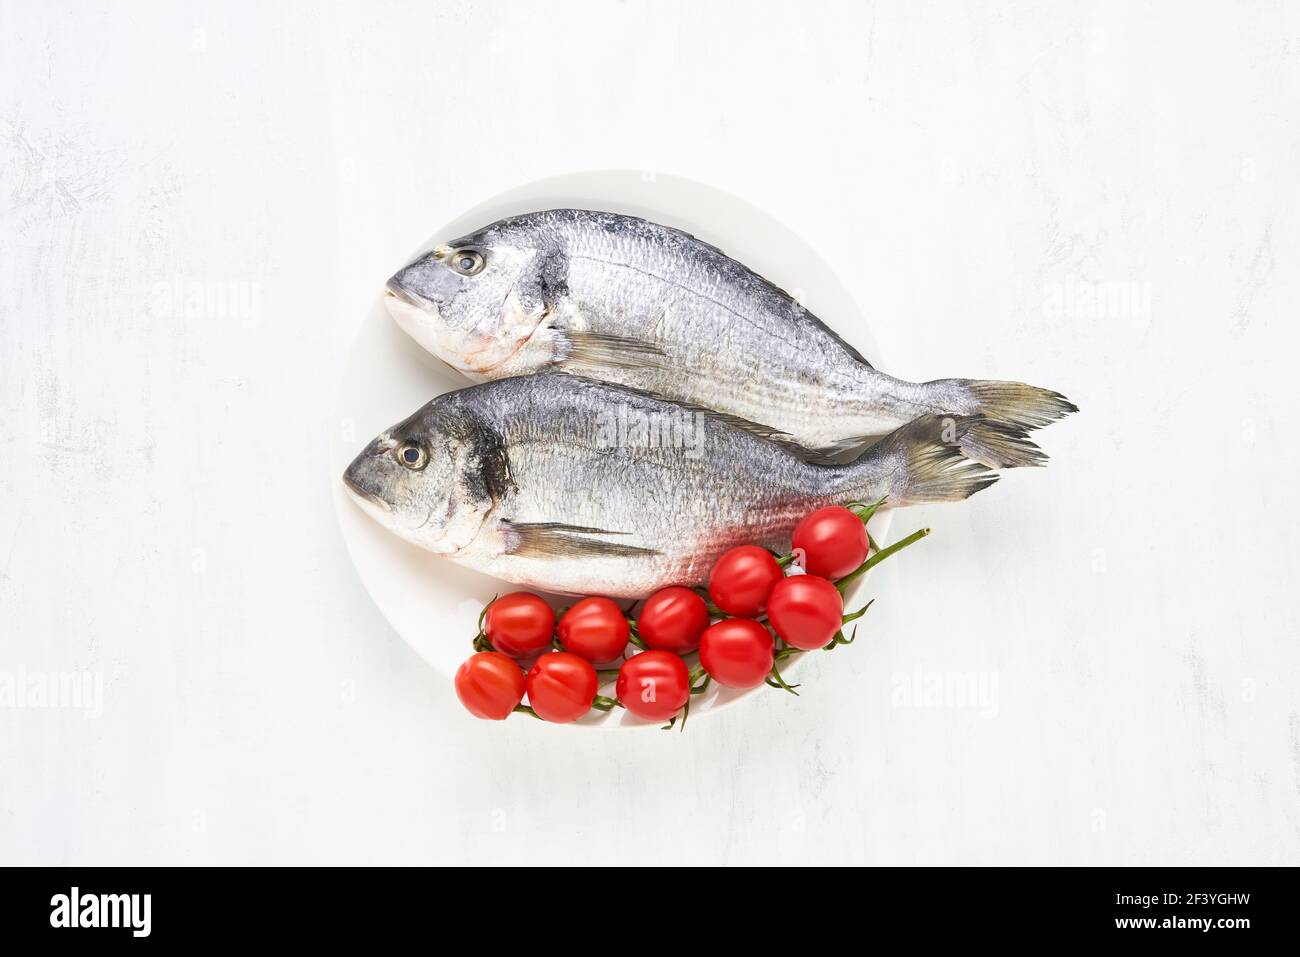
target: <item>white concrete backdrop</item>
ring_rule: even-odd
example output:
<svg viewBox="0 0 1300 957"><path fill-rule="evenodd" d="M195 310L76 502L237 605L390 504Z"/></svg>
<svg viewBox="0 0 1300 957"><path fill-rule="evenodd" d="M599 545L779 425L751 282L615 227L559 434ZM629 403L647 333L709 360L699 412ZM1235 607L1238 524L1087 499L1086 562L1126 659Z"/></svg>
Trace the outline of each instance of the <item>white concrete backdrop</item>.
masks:
<svg viewBox="0 0 1300 957"><path fill-rule="evenodd" d="M1300 863L1300 624L1296 610L1296 304L1300 299L1300 10L1290 3L708 4L653 2L477 3L2 3L0 30L0 677L86 671L103 675L101 717L14 700L0 708L0 862L1129 863ZM864 641L808 667L801 700L775 692L675 734L578 733L529 722L476 723L383 622L351 569L332 515L325 458L337 376L356 326L381 282L411 246L466 207L518 183L570 170L620 167L680 174L723 187L764 208L816 244L861 300L893 372L916 379L956 373L1021 379L1062 389L1084 412L1041 435L1054 460L1046 472L1015 475L965 505L916 510L897 526L932 524L936 535L879 575ZM908 693L950 673L974 676L987 693L975 706Z"/></svg>

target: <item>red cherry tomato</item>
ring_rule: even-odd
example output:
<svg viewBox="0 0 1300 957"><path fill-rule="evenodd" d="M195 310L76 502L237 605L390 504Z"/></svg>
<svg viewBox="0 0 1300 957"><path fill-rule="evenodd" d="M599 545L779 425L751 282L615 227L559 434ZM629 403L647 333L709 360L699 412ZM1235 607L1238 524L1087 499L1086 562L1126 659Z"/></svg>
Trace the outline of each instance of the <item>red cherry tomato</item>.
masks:
<svg viewBox="0 0 1300 957"><path fill-rule="evenodd" d="M771 633L760 623L751 619L725 619L710 626L703 634L699 647L701 664L709 675L720 684L730 688L747 689L761 684L769 674L774 662L774 643Z"/></svg>
<svg viewBox="0 0 1300 957"><path fill-rule="evenodd" d="M482 652L474 655L464 662L455 673L454 685L458 698L469 712L479 718L491 720L504 720L520 702L525 692L525 677L518 664L504 655L496 652Z"/></svg>
<svg viewBox="0 0 1300 957"><path fill-rule="evenodd" d="M609 662L621 656L629 641L630 629L623 610L608 598L592 597L580 600L563 614L558 624L558 638L565 649L594 663Z"/></svg>
<svg viewBox="0 0 1300 957"><path fill-rule="evenodd" d="M526 688L530 706L544 720L556 723L569 723L586 714L590 709L597 693L598 681L596 672L591 663L577 655L565 652L555 652L540 656L526 677Z"/></svg>
<svg viewBox="0 0 1300 957"><path fill-rule="evenodd" d="M739 617L756 617L766 609L769 593L783 577L783 571L769 552L759 546L745 545L730 549L717 560L710 574L709 591L714 603L725 612Z"/></svg>
<svg viewBox="0 0 1300 957"><path fill-rule="evenodd" d="M616 685L618 699L628 711L637 716L650 720L666 720L677 714L689 700L690 686L689 672L683 660L675 654L660 650L651 650L634 655L621 666Z"/></svg>
<svg viewBox="0 0 1300 957"><path fill-rule="evenodd" d="M768 606L768 618L776 633L789 645L805 650L814 650L825 647L842 627L843 613L843 598L832 582L818 576L807 574L787 577L773 589Z"/></svg>
<svg viewBox="0 0 1300 957"><path fill-rule="evenodd" d="M513 658L527 658L545 649L551 642L555 626L554 612L548 604L538 596L524 592L516 592L499 597L488 608L484 625L485 633L495 649Z"/></svg>
<svg viewBox="0 0 1300 957"><path fill-rule="evenodd" d="M672 586L660 590L647 599L638 618L638 634L649 648L681 654L686 654L695 650L704 631L710 625L707 604L699 594L686 587Z"/></svg>
<svg viewBox="0 0 1300 957"><path fill-rule="evenodd" d="M839 579L851 573L865 561L869 553L869 541L866 526L856 514L842 506L829 506L813 512L798 523L793 534L793 548L803 552L802 565L808 573L830 579Z"/></svg>

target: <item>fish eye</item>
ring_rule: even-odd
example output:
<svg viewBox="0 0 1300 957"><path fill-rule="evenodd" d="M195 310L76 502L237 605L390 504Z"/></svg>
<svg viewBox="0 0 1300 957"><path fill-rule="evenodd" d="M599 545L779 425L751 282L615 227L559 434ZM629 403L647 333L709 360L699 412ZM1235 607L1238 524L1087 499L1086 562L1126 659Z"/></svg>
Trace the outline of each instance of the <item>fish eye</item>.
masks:
<svg viewBox="0 0 1300 957"><path fill-rule="evenodd" d="M485 259L482 254L474 250L465 249L454 252L450 258L450 264L455 271L463 275L469 276L476 275L485 267Z"/></svg>
<svg viewBox="0 0 1300 957"><path fill-rule="evenodd" d="M398 460L409 469L414 470L422 469L427 464L428 458L425 449L417 444L408 442L399 447L397 451Z"/></svg>

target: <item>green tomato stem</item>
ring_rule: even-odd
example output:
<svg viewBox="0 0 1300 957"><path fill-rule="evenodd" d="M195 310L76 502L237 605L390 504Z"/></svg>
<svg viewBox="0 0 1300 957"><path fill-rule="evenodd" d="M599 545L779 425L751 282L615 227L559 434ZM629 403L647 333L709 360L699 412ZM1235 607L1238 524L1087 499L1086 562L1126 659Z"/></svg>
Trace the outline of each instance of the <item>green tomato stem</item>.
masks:
<svg viewBox="0 0 1300 957"><path fill-rule="evenodd" d="M861 618L874 603L874 598L867 602L862 608L855 612L851 612L843 617L842 624L850 623Z"/></svg>
<svg viewBox="0 0 1300 957"><path fill-rule="evenodd" d="M777 665L774 660L769 676L764 682L772 687L782 689L798 696L798 692L795 690L799 685L793 685L788 684L782 675Z"/></svg>
<svg viewBox="0 0 1300 957"><path fill-rule="evenodd" d="M856 515L865 524L872 518L877 510L883 506L885 500L883 498L873 503L853 502L849 503L846 507Z"/></svg>
<svg viewBox="0 0 1300 957"><path fill-rule="evenodd" d="M924 528L918 530L905 538L871 555L863 564L843 578L836 582L836 586L842 594L847 590L847 586L859 578L876 565L896 553L920 540L930 534L930 528Z"/></svg>

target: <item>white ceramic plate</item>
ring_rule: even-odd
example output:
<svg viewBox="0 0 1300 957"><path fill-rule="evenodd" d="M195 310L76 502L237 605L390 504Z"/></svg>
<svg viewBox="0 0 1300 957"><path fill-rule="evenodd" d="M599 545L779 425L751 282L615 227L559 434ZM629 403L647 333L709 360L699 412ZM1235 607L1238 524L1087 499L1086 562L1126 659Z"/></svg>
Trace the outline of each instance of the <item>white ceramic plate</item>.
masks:
<svg viewBox="0 0 1300 957"><path fill-rule="evenodd" d="M385 275L375 277L375 302L359 328L341 382L330 452L330 481L343 538L360 577L384 616L421 657L449 679L470 652L479 612L493 596L517 588L418 549L379 527L344 492L340 478L347 464L371 438L436 396L471 383L424 351L392 322L381 302ZM512 214L558 207L599 209L635 215L683 229L718 247L790 292L875 363L880 358L863 316L846 289L812 247L762 211L723 191L687 179L629 171L599 171L548 178L509 191L481 203L436 231L422 250ZM692 721L759 690L736 692L714 687L691 701ZM655 726L616 708L607 715L594 712L574 726L619 727ZM883 513L872 521L872 532L878 541L885 539L890 515ZM801 655L789 660L783 670L788 675L796 672ZM405 264L394 261L390 273Z"/></svg>

